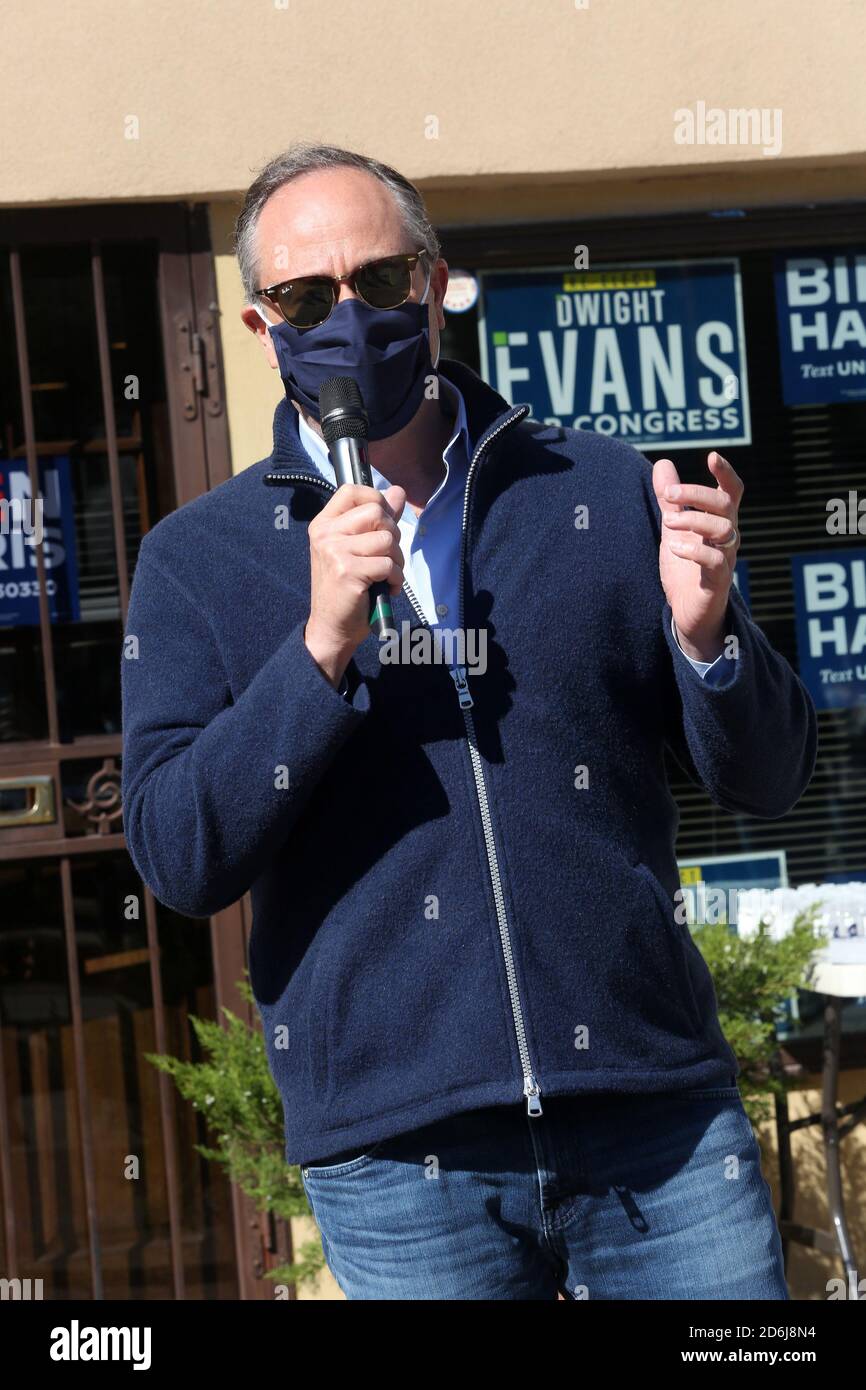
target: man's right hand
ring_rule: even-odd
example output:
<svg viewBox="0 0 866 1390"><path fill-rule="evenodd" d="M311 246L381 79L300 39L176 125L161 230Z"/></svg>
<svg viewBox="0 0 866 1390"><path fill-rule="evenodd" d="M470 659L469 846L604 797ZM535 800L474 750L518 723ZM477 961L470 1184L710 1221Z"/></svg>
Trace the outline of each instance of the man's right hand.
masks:
<svg viewBox="0 0 866 1390"><path fill-rule="evenodd" d="M311 565L311 612L305 628L305 645L331 684L337 689L354 652L369 633L370 586L377 581L386 581L393 596L400 591L403 583L403 563L397 522L405 505L405 491L394 484L383 492L371 487L345 483L309 525Z"/></svg>

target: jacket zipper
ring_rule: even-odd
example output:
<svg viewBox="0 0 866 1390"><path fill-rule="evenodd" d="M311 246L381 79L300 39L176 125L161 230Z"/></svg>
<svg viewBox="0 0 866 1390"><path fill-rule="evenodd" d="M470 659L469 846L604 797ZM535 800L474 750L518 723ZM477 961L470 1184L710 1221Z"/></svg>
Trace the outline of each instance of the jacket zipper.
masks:
<svg viewBox="0 0 866 1390"><path fill-rule="evenodd" d="M528 1117L535 1118L542 1116L541 1090L534 1072L527 1041L524 1016L517 980L509 925L482 760L478 747L471 700L467 703L460 700L474 777L485 842L516 1037L524 1080L524 1093ZM459 609L461 625L464 617L464 599L468 521L471 498L471 487L480 459L500 433L523 418L529 411L525 406L521 413L512 415L478 446L471 460L466 482L461 531L461 555L459 585Z"/></svg>
<svg viewBox="0 0 866 1390"><path fill-rule="evenodd" d="M529 1118L542 1116L541 1090L534 1072L526 1035L525 1021L517 979L510 931L483 767L472 714L473 701L468 690L465 668L456 667L451 670L465 727L482 826L508 986L513 1022L524 1081L523 1093ZM472 484L479 461L495 438L504 430L524 418L529 408L524 406L522 414L513 414L475 449L467 474L462 519L459 588L459 615L462 624L464 613L465 568L468 519ZM281 472L265 474L265 484L280 485L283 481L311 483L333 493L337 488L325 479L303 472L288 473ZM404 581L403 590L422 626L430 627L417 598L408 583Z"/></svg>

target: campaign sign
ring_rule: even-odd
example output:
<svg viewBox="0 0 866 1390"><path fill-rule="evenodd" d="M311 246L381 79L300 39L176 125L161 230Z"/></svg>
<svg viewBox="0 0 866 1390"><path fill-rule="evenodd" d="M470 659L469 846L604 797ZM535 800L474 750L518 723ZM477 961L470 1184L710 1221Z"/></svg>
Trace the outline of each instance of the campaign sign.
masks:
<svg viewBox="0 0 866 1390"><path fill-rule="evenodd" d="M698 858L685 858L678 861L681 884L685 886L702 883L729 891L733 889L740 891L752 888L770 889L787 886L788 880L787 873L786 850L779 850Z"/></svg>
<svg viewBox="0 0 866 1390"><path fill-rule="evenodd" d="M0 626L26 626L39 624L39 597L36 549L41 534L45 565L49 612L52 621L76 621L80 618L72 488L68 457L52 457L38 460L42 509L32 498L26 461L0 461L0 502L5 503L0 509Z"/></svg>
<svg viewBox="0 0 866 1390"><path fill-rule="evenodd" d="M649 451L751 443L739 262L733 258L575 270L489 272L482 277L483 304L479 324L482 374L511 403L529 402L536 420L611 435Z"/></svg>
<svg viewBox="0 0 866 1390"><path fill-rule="evenodd" d="M739 915L739 895L749 889L771 889L787 885L786 851L780 850L683 859L679 860L680 888L679 898L684 916L690 927L703 923L727 925L733 934L737 934Z"/></svg>
<svg viewBox="0 0 866 1390"><path fill-rule="evenodd" d="M774 271L783 394L786 405L835 403L866 400L866 254L852 251L841 254L837 251L800 252L775 256Z"/></svg>
<svg viewBox="0 0 866 1390"><path fill-rule="evenodd" d="M818 708L837 708L866 704L866 549L850 549L836 553L824 552L792 556L797 638L800 675Z"/></svg>

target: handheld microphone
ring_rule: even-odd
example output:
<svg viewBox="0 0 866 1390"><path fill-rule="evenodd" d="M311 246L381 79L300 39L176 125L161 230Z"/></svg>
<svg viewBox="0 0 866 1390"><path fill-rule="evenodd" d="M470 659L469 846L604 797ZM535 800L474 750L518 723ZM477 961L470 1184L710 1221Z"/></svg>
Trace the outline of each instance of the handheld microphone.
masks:
<svg viewBox="0 0 866 1390"><path fill-rule="evenodd" d="M318 392L321 429L339 486L350 483L373 487L373 480L367 453L368 421L359 387L352 377L334 377L322 382ZM387 583L383 581L370 585L369 594L371 603L370 626L382 641L394 630L390 591Z"/></svg>

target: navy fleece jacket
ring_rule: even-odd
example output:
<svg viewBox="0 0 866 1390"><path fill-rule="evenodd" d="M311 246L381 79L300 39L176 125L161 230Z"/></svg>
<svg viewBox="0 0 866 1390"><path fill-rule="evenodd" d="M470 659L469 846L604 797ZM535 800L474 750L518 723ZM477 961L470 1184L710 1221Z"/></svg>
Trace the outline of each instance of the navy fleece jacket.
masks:
<svg viewBox="0 0 866 1390"><path fill-rule="evenodd" d="M123 792L127 841L136 867L159 900L188 915L209 915L250 890L254 909L249 966L272 1070L284 1101L287 1160L314 1162L476 1106L526 1101L531 1114L551 1095L606 1091L637 1092L732 1084L738 1065L720 1030L710 973L675 910L677 809L665 778L664 747L721 807L773 819L791 810L809 782L816 754L816 716L806 689L731 593L724 630L739 639L733 679L721 686L708 685L676 649L658 570L660 518L646 458L613 438L532 423L460 363L442 364L465 396L473 455L468 486L462 627L487 629L487 670L467 680L473 707L463 710L447 665L382 664L371 636L350 664L345 698L328 685L303 643L310 593L308 523L329 497L299 441L295 412L284 400L275 411L274 454L162 520L144 539L135 573L126 635L136 638L122 662L124 722ZM421 621L405 591L394 601L397 625ZM265 486L270 470L302 475L287 487ZM590 510L586 530L573 525L580 503Z"/></svg>

